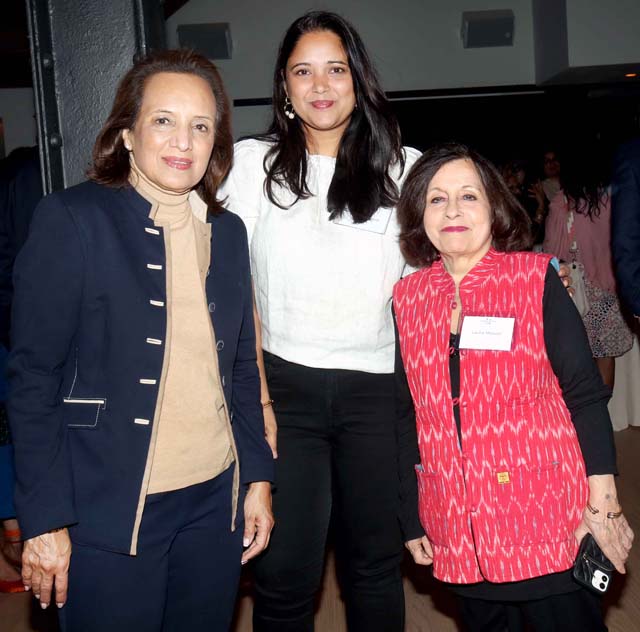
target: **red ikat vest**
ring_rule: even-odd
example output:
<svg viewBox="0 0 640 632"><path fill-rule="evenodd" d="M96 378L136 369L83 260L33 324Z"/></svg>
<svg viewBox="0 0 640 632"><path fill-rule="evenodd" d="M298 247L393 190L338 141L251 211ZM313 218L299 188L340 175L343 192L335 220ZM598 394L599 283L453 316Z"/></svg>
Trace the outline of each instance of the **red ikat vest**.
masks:
<svg viewBox="0 0 640 632"><path fill-rule="evenodd" d="M463 316L474 315L516 317L511 351L460 350L460 406L462 450L459 443L453 411L449 373L450 316L456 287L440 261L401 280L394 288L394 304L399 330L401 351L416 411L421 466L417 466L420 520L434 548L434 576L446 582L460 583L516 581L565 570L572 566L578 548L573 534L589 496L584 464L574 428L547 355L543 336L542 303L545 277L550 256L530 253L501 253L491 249L463 280L460 289Z"/></svg>

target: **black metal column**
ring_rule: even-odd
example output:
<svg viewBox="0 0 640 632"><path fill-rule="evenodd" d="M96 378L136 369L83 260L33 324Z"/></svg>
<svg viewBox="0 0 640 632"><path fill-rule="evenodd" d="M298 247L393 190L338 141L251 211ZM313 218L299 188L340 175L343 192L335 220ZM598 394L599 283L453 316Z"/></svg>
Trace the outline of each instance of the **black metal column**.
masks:
<svg viewBox="0 0 640 632"><path fill-rule="evenodd" d="M44 192L48 193L81 182L90 162L94 140L108 114L118 81L130 66L135 56L165 46L164 19L161 0L26 0L29 24L36 109Z"/></svg>

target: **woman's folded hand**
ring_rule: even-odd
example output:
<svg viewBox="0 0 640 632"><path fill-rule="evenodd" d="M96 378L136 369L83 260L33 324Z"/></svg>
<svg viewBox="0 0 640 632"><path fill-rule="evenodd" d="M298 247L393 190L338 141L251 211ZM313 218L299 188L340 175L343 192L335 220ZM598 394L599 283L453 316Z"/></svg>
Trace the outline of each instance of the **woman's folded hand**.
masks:
<svg viewBox="0 0 640 632"><path fill-rule="evenodd" d="M433 563L433 553L431 545L426 535L418 538L405 542L405 546L410 552L416 564L423 565L429 565Z"/></svg>

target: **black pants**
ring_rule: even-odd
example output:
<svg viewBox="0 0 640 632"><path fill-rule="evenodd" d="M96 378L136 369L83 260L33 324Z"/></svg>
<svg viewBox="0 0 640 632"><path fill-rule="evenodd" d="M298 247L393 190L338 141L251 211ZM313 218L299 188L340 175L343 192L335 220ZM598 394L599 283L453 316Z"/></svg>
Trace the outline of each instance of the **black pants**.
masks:
<svg viewBox="0 0 640 632"><path fill-rule="evenodd" d="M523 632L527 631L542 632L606 632L607 628L604 624L600 597L583 588L569 593L551 596L538 600L519 602L496 602L458 596L459 609L467 632Z"/></svg>
<svg viewBox="0 0 640 632"><path fill-rule="evenodd" d="M270 391L278 423L278 459L276 463L276 484L273 499L276 523L268 549L257 561L255 567L256 593L254 612L254 631L303 632L313 630L314 602L321 581L330 516L333 512L338 560L350 632L400 632L404 626L404 599L399 565L402 555L402 541L398 519L398 479L394 377L354 371L315 369L293 364L266 352L265 361Z"/></svg>
<svg viewBox="0 0 640 632"><path fill-rule="evenodd" d="M62 632L227 632L231 622L241 567L243 523L241 503L235 531L231 532L231 494L234 465L213 480L179 490L147 496L138 542L138 556L132 556L96 549L74 542L70 566L68 602L59 612Z"/></svg>

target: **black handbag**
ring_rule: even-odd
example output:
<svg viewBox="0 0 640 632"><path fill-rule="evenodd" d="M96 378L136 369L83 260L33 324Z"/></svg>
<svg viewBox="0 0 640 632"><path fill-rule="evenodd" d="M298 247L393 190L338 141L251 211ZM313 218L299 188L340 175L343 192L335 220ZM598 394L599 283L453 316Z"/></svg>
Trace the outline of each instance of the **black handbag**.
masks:
<svg viewBox="0 0 640 632"><path fill-rule="evenodd" d="M573 569L573 577L581 585L598 594L602 594L606 592L609 586L614 569L612 564L602 551L591 534L587 533L584 537L581 542L576 560Z"/></svg>

